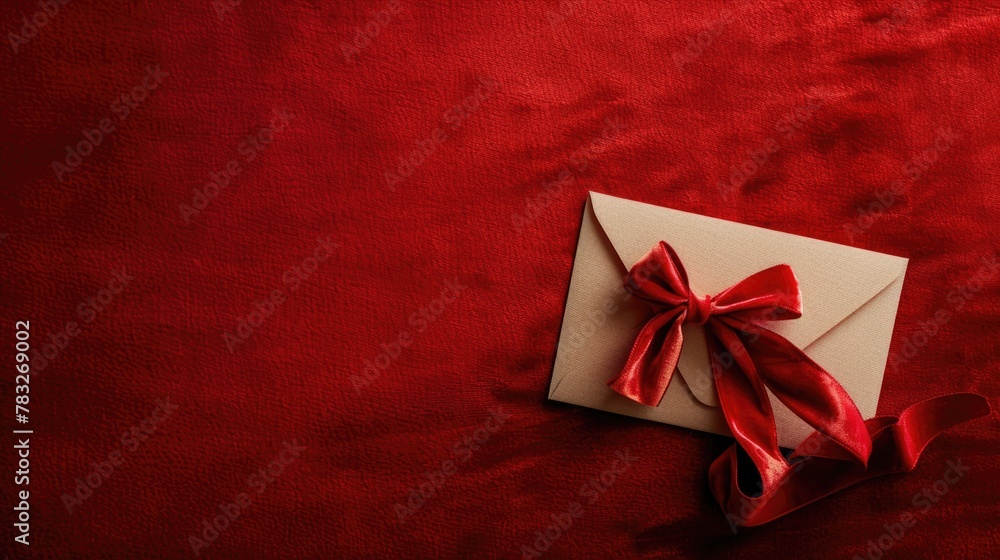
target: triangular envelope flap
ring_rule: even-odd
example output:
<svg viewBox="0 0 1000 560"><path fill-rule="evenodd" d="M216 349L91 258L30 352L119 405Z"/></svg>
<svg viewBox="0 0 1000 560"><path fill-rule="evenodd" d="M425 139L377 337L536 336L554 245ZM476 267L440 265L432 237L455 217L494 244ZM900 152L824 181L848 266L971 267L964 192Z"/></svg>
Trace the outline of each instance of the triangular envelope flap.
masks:
<svg viewBox="0 0 1000 560"><path fill-rule="evenodd" d="M803 304L803 315L800 319L774 322L766 326L803 349L835 326L876 295L904 272L907 259L734 222L713 218L591 192L591 202L599 222L627 270L660 241L665 241L675 249L687 272L692 291L700 295L714 295L756 272L778 264L789 264L799 281ZM679 365L681 372L700 401L715 405L714 389L711 384L693 383L692 367L708 370L708 357L702 336L687 336ZM685 325L686 334L702 333Z"/></svg>

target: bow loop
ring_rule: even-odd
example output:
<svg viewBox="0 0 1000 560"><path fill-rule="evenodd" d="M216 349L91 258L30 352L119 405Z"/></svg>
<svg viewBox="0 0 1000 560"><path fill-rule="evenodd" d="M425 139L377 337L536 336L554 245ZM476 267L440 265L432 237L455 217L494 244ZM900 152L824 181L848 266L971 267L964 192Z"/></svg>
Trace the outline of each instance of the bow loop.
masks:
<svg viewBox="0 0 1000 560"><path fill-rule="evenodd" d="M631 268L623 283L626 291L638 298L658 306L676 307L687 303L689 295L688 279L684 268L676 254L670 246L661 241Z"/></svg>
<svg viewBox="0 0 1000 560"><path fill-rule="evenodd" d="M781 264L753 274L717 295L715 299L717 314L734 316L749 322L754 322L796 319L802 316L801 294L797 280L790 266Z"/></svg>

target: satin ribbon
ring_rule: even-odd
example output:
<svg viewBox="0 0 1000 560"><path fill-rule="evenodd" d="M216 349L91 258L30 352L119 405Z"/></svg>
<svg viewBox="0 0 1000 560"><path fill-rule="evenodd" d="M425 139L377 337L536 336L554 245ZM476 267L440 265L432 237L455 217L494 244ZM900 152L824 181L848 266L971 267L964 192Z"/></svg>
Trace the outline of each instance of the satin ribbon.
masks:
<svg viewBox="0 0 1000 560"><path fill-rule="evenodd" d="M709 483L713 495L724 511L732 529L764 524L857 483L881 476L913 471L924 448L940 433L953 426L992 413L986 398L973 393L957 393L937 397L912 405L897 417L876 417L866 421L867 435L872 440L872 451L865 468L844 459L841 450L820 432L813 432L789 457L792 461L771 485L762 487L757 495L750 497L740 487L740 450L735 443L715 460L709 470Z"/></svg>
<svg viewBox="0 0 1000 560"><path fill-rule="evenodd" d="M662 241L633 266L625 280L625 290L654 307L654 314L640 330L623 370L607 384L621 395L648 406L659 405L676 369L683 344L682 324L704 324L713 376L723 415L737 443L714 462L709 472L713 493L731 521L746 526L764 523L847 486L875 476L912 469L924 445L949 426L990 413L984 398L972 394L951 395L912 406L899 419L884 417L864 421L855 404L838 382L792 343L761 325L765 321L796 319L801 316L801 298L798 282L789 265L778 265L756 273L714 296L699 296L690 290L687 275L679 258L668 244ZM790 410L816 430L790 455L791 465L779 447L776 427L767 389ZM752 499L740 490L736 474L741 450L749 458L759 477L760 495Z"/></svg>

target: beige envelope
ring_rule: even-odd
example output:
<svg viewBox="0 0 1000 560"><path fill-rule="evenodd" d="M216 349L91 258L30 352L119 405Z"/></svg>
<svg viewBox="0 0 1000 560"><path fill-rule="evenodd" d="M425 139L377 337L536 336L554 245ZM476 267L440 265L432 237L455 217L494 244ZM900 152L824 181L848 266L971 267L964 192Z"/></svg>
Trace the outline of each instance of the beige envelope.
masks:
<svg viewBox="0 0 1000 560"><path fill-rule="evenodd" d="M854 400L865 419L875 416L907 259L591 192L584 214L548 399L729 436L715 393L703 326L684 325L684 343L678 369L659 407L647 407L621 396L605 385L622 369L636 335L651 313L649 305L628 295L622 287L628 269L662 239L674 248L687 272L693 293L712 296L756 272L778 264L789 264L800 282L803 312L800 319L772 322L766 326L795 344L835 377ZM813 430L771 395L781 446L795 447Z"/></svg>

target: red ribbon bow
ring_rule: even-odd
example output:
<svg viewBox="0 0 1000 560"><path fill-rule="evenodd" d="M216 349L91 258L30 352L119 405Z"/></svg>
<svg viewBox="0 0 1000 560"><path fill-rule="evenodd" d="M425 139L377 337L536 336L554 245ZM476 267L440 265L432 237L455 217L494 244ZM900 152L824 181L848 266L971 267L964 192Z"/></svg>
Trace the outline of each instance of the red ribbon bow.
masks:
<svg viewBox="0 0 1000 560"><path fill-rule="evenodd" d="M682 323L704 324L717 394L726 422L738 442L713 463L710 474L713 493L731 520L749 526L767 522L844 487L875 476L912 469L924 445L949 426L990 413L986 400L977 395L965 394L944 396L911 407L899 418L876 418L865 422L850 396L830 374L786 339L760 325L765 321L795 319L801 316L801 297L796 277L788 265L778 265L752 275L715 296L699 297L690 290L685 270L673 249L662 241L633 266L625 280L625 290L652 305L655 312L638 334L622 372L607 385L630 399L649 406L658 406L674 374L683 344ZM816 430L790 457L794 459L809 457L809 476L802 475L789 484L789 475L803 467L792 467L780 449L768 391ZM738 488L736 473L738 447L747 453L760 474L761 495L751 499Z"/></svg>

